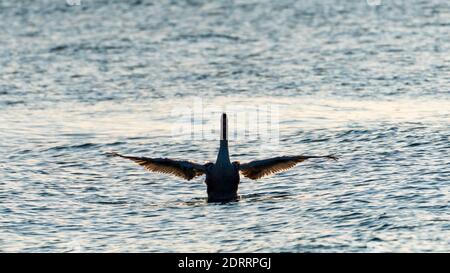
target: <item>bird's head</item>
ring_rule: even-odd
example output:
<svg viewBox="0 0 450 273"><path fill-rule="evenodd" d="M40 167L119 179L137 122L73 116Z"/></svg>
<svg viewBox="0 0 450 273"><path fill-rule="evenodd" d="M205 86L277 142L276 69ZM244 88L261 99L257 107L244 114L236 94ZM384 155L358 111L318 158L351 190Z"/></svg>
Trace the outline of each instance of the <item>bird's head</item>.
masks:
<svg viewBox="0 0 450 273"><path fill-rule="evenodd" d="M228 129L227 118L227 114L225 113L223 113L221 119L221 127L220 136L220 140L228 140Z"/></svg>

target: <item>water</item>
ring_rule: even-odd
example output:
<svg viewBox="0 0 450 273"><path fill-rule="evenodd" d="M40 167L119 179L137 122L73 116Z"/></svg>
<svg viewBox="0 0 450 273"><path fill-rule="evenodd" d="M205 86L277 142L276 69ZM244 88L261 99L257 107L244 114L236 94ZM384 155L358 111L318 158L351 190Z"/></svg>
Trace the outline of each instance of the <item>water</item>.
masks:
<svg viewBox="0 0 450 273"><path fill-rule="evenodd" d="M81 1L81 6L68 6L65 1L0 1L0 8L0 233L0 251L41 252L99 252L258 251L271 252L450 251L450 53L450 10L448 1L383 1L381 6L368 5L366 1L216 1L206 4L201 1ZM257 181L241 180L239 201L223 204L208 204L202 177L189 182L168 176L148 173L131 162L106 157L103 152L113 150L128 154L187 159L202 162L215 159L219 141L213 140L189 139L189 133L173 134L174 111L193 108L201 98L204 107L256 106L276 105L279 110L279 145L269 145L263 140L246 137L232 140L230 146L232 159L244 161L284 154L316 154L337 153L342 157L338 162L311 160L283 173ZM219 116L209 117L218 125Z"/></svg>

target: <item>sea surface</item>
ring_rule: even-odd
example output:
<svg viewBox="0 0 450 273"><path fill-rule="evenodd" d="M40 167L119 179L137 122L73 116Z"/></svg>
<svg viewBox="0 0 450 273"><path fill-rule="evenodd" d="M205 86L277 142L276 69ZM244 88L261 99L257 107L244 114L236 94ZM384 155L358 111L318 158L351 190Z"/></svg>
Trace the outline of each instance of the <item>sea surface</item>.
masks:
<svg viewBox="0 0 450 273"><path fill-rule="evenodd" d="M317 1L197 1L146 1L56 0L24 1L2 0L0 9L0 252L413 252L450 252L450 2L445 0ZM282 155L319 155L331 153L341 156L337 162L317 159L304 162L289 170L257 181L241 178L238 202L206 203L206 188L202 176L186 182L176 177L147 172L129 160L107 157L105 152L114 151L126 154L191 160L201 163L215 159L218 149L218 128L221 111L226 111L234 121L230 126L233 133L229 144L231 158L242 162ZM255 111L262 115L270 111L274 126L269 138L259 134L263 121L253 119ZM205 128L214 128L205 135Z"/></svg>

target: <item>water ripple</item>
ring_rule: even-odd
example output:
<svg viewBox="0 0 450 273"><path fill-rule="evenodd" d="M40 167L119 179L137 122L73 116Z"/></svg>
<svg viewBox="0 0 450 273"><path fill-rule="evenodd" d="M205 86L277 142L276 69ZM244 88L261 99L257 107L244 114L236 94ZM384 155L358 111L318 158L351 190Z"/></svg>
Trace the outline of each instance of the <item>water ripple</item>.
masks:
<svg viewBox="0 0 450 273"><path fill-rule="evenodd" d="M1 29L0 68L0 151L0 251L41 252L165 252L183 251L222 252L345 252L449 251L450 226L449 207L450 101L448 89L449 52L448 9L445 1L413 1L407 5L388 0L378 7L367 6L366 1L259 1L250 3L227 1L91 1L72 7L61 1L22 1L0 0ZM105 156L105 152L116 151L128 154L186 159L202 163L216 158L217 141L174 137L173 126L179 121L173 112L187 112L198 103L221 110L231 106L254 107L276 106L279 111L279 145L271 148L264 139L243 137L230 142L232 159L243 162L280 154L339 154L339 162L311 160L285 172L257 181L242 178L237 201L224 203L208 203L203 178L185 181L159 174L150 174L134 164Z"/></svg>

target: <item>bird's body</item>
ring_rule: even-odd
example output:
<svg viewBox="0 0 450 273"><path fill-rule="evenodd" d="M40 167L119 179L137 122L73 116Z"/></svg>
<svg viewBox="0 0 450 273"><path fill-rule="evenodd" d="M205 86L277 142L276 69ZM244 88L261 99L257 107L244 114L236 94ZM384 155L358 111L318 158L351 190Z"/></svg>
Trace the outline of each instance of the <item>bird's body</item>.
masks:
<svg viewBox="0 0 450 273"><path fill-rule="evenodd" d="M205 182L207 186L208 200L213 201L231 200L237 197L238 184L240 180L239 169L239 164L236 162L231 163L229 158L228 149L228 140L221 140L220 145L218 156L215 164L212 163L206 164L206 178Z"/></svg>
<svg viewBox="0 0 450 273"><path fill-rule="evenodd" d="M189 180L197 176L205 174L206 177L205 182L207 186L208 201L212 202L233 200L238 197L237 193L240 180L240 172L246 177L255 180L268 175L288 169L294 166L298 163L310 158L325 158L336 159L336 157L331 155L323 156L284 156L261 160L253 161L245 164L241 164L237 161L231 163L229 155L227 133L228 135L227 118L225 112L222 116L221 127L221 137L218 155L215 163L209 162L202 165L187 161L174 160L165 158L152 158L128 156L121 155L113 152L108 154L129 159L143 166L148 170L158 172L175 175L182 178Z"/></svg>

